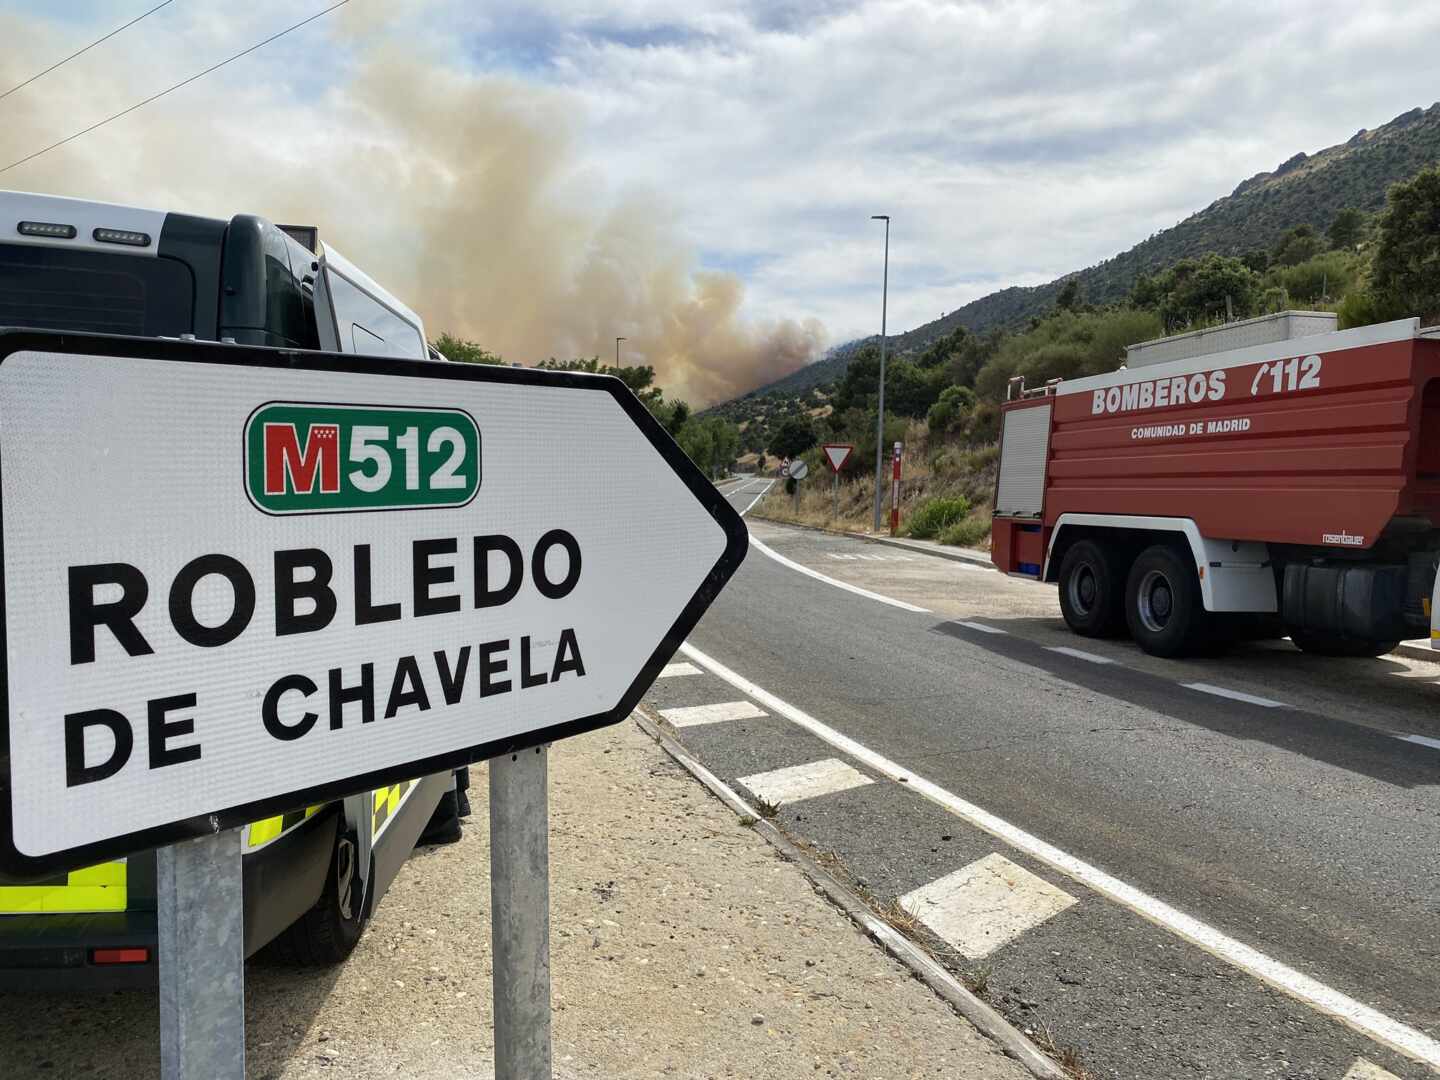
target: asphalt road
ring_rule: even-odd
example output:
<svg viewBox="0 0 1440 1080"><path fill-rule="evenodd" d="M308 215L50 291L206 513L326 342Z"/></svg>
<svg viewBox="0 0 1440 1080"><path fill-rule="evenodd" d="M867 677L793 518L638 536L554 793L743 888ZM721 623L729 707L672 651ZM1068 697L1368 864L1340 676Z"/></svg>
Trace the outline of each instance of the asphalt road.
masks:
<svg viewBox="0 0 1440 1080"><path fill-rule="evenodd" d="M658 681L648 700L657 711L745 700L763 716L682 726L678 735L715 773L752 796L771 771L838 758L873 783L779 801L778 820L795 835L840 860L878 900L921 896L918 891L989 856L1002 857L1009 889L1023 893L1032 874L1060 907L980 956L951 948L948 959L1015 1021L1076 1050L1094 1075L1122 1077L1345 1077L1368 1061L1401 1077L1434 1075L1440 1011L1440 666L1388 658L1375 661L1317 660L1283 643L1244 646L1221 658L1176 663L1143 656L1129 643L1078 640L1060 624L1053 589L928 556L751 520L752 537L795 565L786 565L757 548L689 640L696 649L743 679L726 681L710 671ZM980 828L916 789L927 782L1138 893L1138 905L991 829ZM765 691L916 778L908 784L783 714ZM1201 921L1221 945L1175 933L1163 913L1172 909ZM928 611L904 610L804 574L797 565ZM728 497L744 510L764 485L738 484ZM1256 949L1260 960L1236 966L1236 948ZM1268 983L1255 976L1268 963L1284 966Z"/></svg>

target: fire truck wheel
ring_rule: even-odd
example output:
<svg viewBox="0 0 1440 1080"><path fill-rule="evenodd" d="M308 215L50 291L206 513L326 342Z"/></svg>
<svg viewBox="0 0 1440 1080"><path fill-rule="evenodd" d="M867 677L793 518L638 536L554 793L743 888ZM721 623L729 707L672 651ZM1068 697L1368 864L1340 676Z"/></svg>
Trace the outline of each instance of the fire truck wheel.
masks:
<svg viewBox="0 0 1440 1080"><path fill-rule="evenodd" d="M356 872L357 845L352 833L342 833L337 840L325 886L318 903L298 919L267 946L270 955L282 963L300 966L325 966L337 964L347 959L360 939L366 919L364 882Z"/></svg>
<svg viewBox="0 0 1440 1080"><path fill-rule="evenodd" d="M1385 654L1398 647L1398 640L1375 641L1366 639L1352 639L1310 634L1302 632L1291 632L1291 639L1299 648L1308 653L1331 657L1374 658Z"/></svg>
<svg viewBox="0 0 1440 1080"><path fill-rule="evenodd" d="M1108 545L1089 540L1082 540L1070 547L1062 560L1059 575L1059 589L1061 610L1066 623L1073 632L1086 637L1115 636L1124 630L1124 576L1112 548Z"/></svg>
<svg viewBox="0 0 1440 1080"><path fill-rule="evenodd" d="M1191 564L1168 545L1155 545L1142 552L1131 568L1126 586L1125 615L1133 638L1146 653L1164 657L1179 657L1201 651L1208 641L1208 622L1204 609L1197 575Z"/></svg>

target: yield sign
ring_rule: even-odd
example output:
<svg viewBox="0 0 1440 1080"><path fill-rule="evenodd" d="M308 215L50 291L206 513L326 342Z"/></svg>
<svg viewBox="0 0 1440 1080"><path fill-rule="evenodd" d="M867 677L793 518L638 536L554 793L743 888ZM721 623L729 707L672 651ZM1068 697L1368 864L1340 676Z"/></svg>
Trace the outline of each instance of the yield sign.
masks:
<svg viewBox="0 0 1440 1080"><path fill-rule="evenodd" d="M4 713L0 718L0 870L17 877L48 874L581 733L624 718L742 561L748 538L742 520L618 379L584 374L72 334L0 331L0 535L3 540Z"/></svg>
<svg viewBox="0 0 1440 1080"><path fill-rule="evenodd" d="M824 444L823 449L832 471L838 473L846 463L854 449L853 445L845 444Z"/></svg>

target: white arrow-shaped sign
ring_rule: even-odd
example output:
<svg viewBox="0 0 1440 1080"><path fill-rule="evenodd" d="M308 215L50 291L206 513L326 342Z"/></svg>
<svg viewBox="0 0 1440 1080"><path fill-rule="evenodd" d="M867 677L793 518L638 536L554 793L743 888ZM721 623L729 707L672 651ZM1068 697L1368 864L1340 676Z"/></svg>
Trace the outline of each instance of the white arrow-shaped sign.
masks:
<svg viewBox="0 0 1440 1080"><path fill-rule="evenodd" d="M611 377L184 343L0 333L0 529L3 533L4 640L8 679L0 756L0 870L17 875L48 873L582 732L624 718L739 564L748 544L743 522L627 389Z"/></svg>

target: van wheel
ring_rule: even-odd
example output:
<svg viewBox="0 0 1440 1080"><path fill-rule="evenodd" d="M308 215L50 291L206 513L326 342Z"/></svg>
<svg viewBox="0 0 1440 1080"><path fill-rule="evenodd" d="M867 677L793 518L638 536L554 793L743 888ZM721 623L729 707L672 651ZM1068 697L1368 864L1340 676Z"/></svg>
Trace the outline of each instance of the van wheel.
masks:
<svg viewBox="0 0 1440 1080"><path fill-rule="evenodd" d="M1070 547L1062 560L1058 578L1061 611L1067 625L1074 633L1089 637L1115 636L1123 631L1124 576L1113 549L1108 545L1089 540L1082 540Z"/></svg>
<svg viewBox="0 0 1440 1080"><path fill-rule="evenodd" d="M1374 658L1393 651L1399 644L1398 640L1377 641L1365 639L1352 639L1299 632L1291 632L1291 639L1299 648L1308 653L1331 657Z"/></svg>
<svg viewBox="0 0 1440 1080"><path fill-rule="evenodd" d="M1197 575L1192 565L1168 545L1155 545L1141 553L1131 568L1126 585L1125 615L1133 638L1146 653L1163 657L1180 657L1199 651L1207 644L1209 623L1203 604Z"/></svg>
<svg viewBox="0 0 1440 1080"><path fill-rule="evenodd" d="M266 946L277 960L291 965L319 967L337 964L347 959L360 939L366 921L365 882L357 871L358 848L353 834L341 833L337 840L325 886L318 903Z"/></svg>

